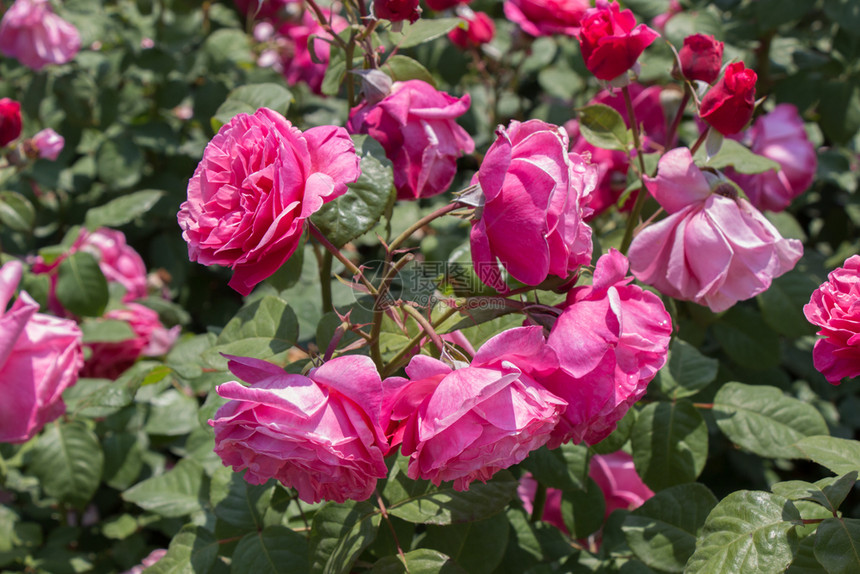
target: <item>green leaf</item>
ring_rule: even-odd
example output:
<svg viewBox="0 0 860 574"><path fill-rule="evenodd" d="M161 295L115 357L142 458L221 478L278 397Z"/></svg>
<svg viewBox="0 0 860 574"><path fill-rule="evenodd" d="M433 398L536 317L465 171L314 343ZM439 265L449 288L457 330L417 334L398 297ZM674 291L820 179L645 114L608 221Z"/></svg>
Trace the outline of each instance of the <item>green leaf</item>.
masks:
<svg viewBox="0 0 860 574"><path fill-rule="evenodd" d="M616 429L608 436L597 444L591 445L591 450L597 454L608 454L613 453L621 449L628 441L639 412L635 409L630 409L618 423Z"/></svg>
<svg viewBox="0 0 860 574"><path fill-rule="evenodd" d="M104 458L101 446L96 435L80 422L73 422L63 424L56 422L47 426L35 446L29 470L40 479L42 487L47 495L80 508L84 507L94 495L101 479Z"/></svg>
<svg viewBox="0 0 860 574"><path fill-rule="evenodd" d="M816 328L807 321L803 312L803 306L809 302L810 294L818 287L818 283L806 274L796 270L792 270L774 280L770 288L756 297L765 322L776 332L787 337L795 338L813 334Z"/></svg>
<svg viewBox="0 0 860 574"><path fill-rule="evenodd" d="M67 405L67 411L75 416L101 417L108 416L117 412L122 408L132 403L134 391L134 385L128 385L121 382L107 379L93 379L81 378L75 385L64 392L63 397Z"/></svg>
<svg viewBox="0 0 860 574"><path fill-rule="evenodd" d="M775 483L772 487L772 492L793 500L810 500L819 504L835 515L840 506L857 481L858 471L853 471L838 478L832 477L823 479L814 483L796 480Z"/></svg>
<svg viewBox="0 0 860 574"><path fill-rule="evenodd" d="M625 517L622 528L628 544L635 555L647 565L658 570L670 572L682 572L687 561L695 550L696 539L703 526L708 515L717 504L717 499L706 486L698 483L690 483L672 487L658 493Z"/></svg>
<svg viewBox="0 0 860 574"><path fill-rule="evenodd" d="M26 232L32 229L35 222L35 209L30 201L24 196L19 193L10 191L2 191L0 194L0 224L14 231Z"/></svg>
<svg viewBox="0 0 860 574"><path fill-rule="evenodd" d="M597 147L610 150L628 150L631 144L629 133L625 122L621 115L614 109L604 104L593 104L580 109L579 127L583 136L588 142Z"/></svg>
<svg viewBox="0 0 860 574"><path fill-rule="evenodd" d="M111 433L104 437L103 446L105 457L103 476L104 482L114 489L121 490L129 488L136 480L143 469L144 464L143 455L145 451L146 443L139 436L129 433L123 432L119 433Z"/></svg>
<svg viewBox="0 0 860 574"><path fill-rule="evenodd" d="M510 529L507 520L492 517L481 521L443 526L429 525L418 545L421 547L440 551L452 559L470 574L491 574L501 562L504 554ZM413 572L411 564L409 572Z"/></svg>
<svg viewBox="0 0 860 574"><path fill-rule="evenodd" d="M860 127L860 86L853 82L839 79L825 81L818 91L821 99L817 108L820 112L819 124L827 137L839 144L847 144Z"/></svg>
<svg viewBox="0 0 860 574"><path fill-rule="evenodd" d="M571 443L566 443L553 450L543 447L534 451L522 462L521 466L531 472L535 479L544 486L564 490L582 490L586 489L589 466L588 448L583 445L575 445Z"/></svg>
<svg viewBox="0 0 860 574"><path fill-rule="evenodd" d="M288 351L298 339L298 321L295 314L287 302L278 297L267 295L243 307L227 324L218 337L214 346L204 352L204 359L215 368L226 370L228 361L222 354L250 357L267 360L274 363L285 363Z"/></svg>
<svg viewBox="0 0 860 574"><path fill-rule="evenodd" d="M146 569L147 574L180 574L203 573L209 572L216 560L219 548L219 544L212 533L201 527L188 524L171 540L167 553L154 565Z"/></svg>
<svg viewBox="0 0 860 574"><path fill-rule="evenodd" d="M244 478L243 473L233 472L228 469L224 468L225 474L217 473L213 478L211 490L211 496L215 514L218 519L244 530L263 530L263 517L274 492L274 484L251 485ZM218 487L216 477L227 477L228 481L220 490Z"/></svg>
<svg viewBox="0 0 860 574"><path fill-rule="evenodd" d="M798 547L790 567L786 570L786 574L827 574L827 572L814 556L814 548L815 536L807 536L799 541Z"/></svg>
<svg viewBox="0 0 860 574"><path fill-rule="evenodd" d="M407 56L398 54L389 57L381 67L381 70L385 72L393 81L405 81L417 79L426 82L435 88L436 84L432 74L419 62Z"/></svg>
<svg viewBox="0 0 860 574"><path fill-rule="evenodd" d="M784 571L790 564L797 546L797 538L793 527L801 520L800 514L790 501L778 495L757 491L737 491L730 494L718 504L708 516L694 553L686 565L685 574L776 574Z"/></svg>
<svg viewBox="0 0 860 574"><path fill-rule="evenodd" d="M307 549L308 543L304 536L284 526L270 526L258 532L251 533L242 538L232 555L231 566L231 574L291 574L308 571Z"/></svg>
<svg viewBox="0 0 860 574"><path fill-rule="evenodd" d="M96 160L98 173L100 179L114 189L125 189L131 187L139 181L141 177L145 160L143 153L140 148L128 134L115 138L105 140L99 149Z"/></svg>
<svg viewBox="0 0 860 574"><path fill-rule="evenodd" d="M405 553L405 563L397 556L387 556L374 564L371 574L465 574L469 571L463 569L449 557L435 550L419 549Z"/></svg>
<svg viewBox="0 0 860 574"><path fill-rule="evenodd" d="M119 342L135 338L136 336L128 322L119 320L105 319L87 319L78 324L83 334L83 343L106 342Z"/></svg>
<svg viewBox="0 0 860 574"><path fill-rule="evenodd" d="M753 309L740 306L735 306L720 318L719 322L713 325L714 333L717 340L731 359L743 367L755 370L764 370L776 366L779 362L779 337L767 327L760 314Z"/></svg>
<svg viewBox="0 0 860 574"><path fill-rule="evenodd" d="M100 227L118 227L128 223L145 214L155 205L164 194L164 191L152 190L139 191L116 198L103 205L89 209L85 218L85 224L88 229L94 230Z"/></svg>
<svg viewBox="0 0 860 574"><path fill-rule="evenodd" d="M779 163L766 157L754 153L748 148L735 140L725 139L718 153L707 162L705 149L700 148L694 156L695 163L701 167L710 167L716 169L721 169L731 166L739 173L750 174L762 173L771 170L779 171L781 169Z"/></svg>
<svg viewBox="0 0 860 574"><path fill-rule="evenodd" d="M218 123L218 130L223 125L228 123L238 113L254 114L260 108L268 108L281 114L286 115L293 97L290 91L283 86L273 83L261 83L241 86L231 91L224 103L217 109L212 121Z"/></svg>
<svg viewBox="0 0 860 574"><path fill-rule="evenodd" d="M588 477L585 490L569 490L563 492L560 508L564 524L574 538L583 539L599 530L603 524L606 509L605 498L600 486L593 479Z"/></svg>
<svg viewBox="0 0 860 574"><path fill-rule="evenodd" d="M705 421L693 405L684 399L673 403L660 402L650 404L641 410L631 433L632 451L635 467L645 483L655 491L679 484L694 481L703 470L708 452L708 433Z"/></svg>
<svg viewBox="0 0 860 574"><path fill-rule="evenodd" d="M814 553L816 558L825 568L829 574L855 574L860 571L860 520L848 518L831 518L824 521L819 525L815 539Z"/></svg>
<svg viewBox="0 0 860 574"><path fill-rule="evenodd" d="M459 24L459 18L438 18L428 19L422 18L413 23L404 25L399 40L394 39L400 49L409 48L445 35Z"/></svg>
<svg viewBox="0 0 860 574"><path fill-rule="evenodd" d="M762 385L747 385L731 381L721 387L714 399L713 416L720 430L733 442L760 456L775 458L797 458L802 454L792 445L805 437L828 433L827 424L816 408L797 399L787 396L779 388Z"/></svg>
<svg viewBox="0 0 860 574"><path fill-rule="evenodd" d="M672 342L668 361L666 366L660 371L656 382L663 393L671 398L676 399L694 395L711 383L716 377L719 366L719 360L704 356L695 347L680 339L676 338Z"/></svg>
<svg viewBox="0 0 860 574"><path fill-rule="evenodd" d="M357 182L349 184L347 193L326 204L310 219L335 246L340 247L371 229L378 221L395 198L393 183L392 166L380 144L368 136L353 136L357 153L361 161L361 175Z"/></svg>
<svg viewBox="0 0 860 574"><path fill-rule="evenodd" d="M349 572L352 565L357 558L376 538L381 518L379 510L369 503L350 501L344 504L326 503L314 516L311 532L310 543L311 572L315 574L338 574Z"/></svg>
<svg viewBox="0 0 860 574"><path fill-rule="evenodd" d="M197 399L171 388L150 400L151 408L144 429L148 435L179 436L187 434L199 426L197 418L197 413L199 406Z"/></svg>
<svg viewBox="0 0 860 574"><path fill-rule="evenodd" d="M145 509L165 517L178 517L191 514L202 509L205 502L204 475L203 468L197 463L190 459L184 459L179 461L175 467L164 474L152 477L139 483L122 493L122 498Z"/></svg>
<svg viewBox="0 0 860 574"><path fill-rule="evenodd" d="M827 436L815 436L805 438L799 441L794 445L804 458L808 458L825 467L837 474L846 474L853 471L860 471L860 441L844 439Z"/></svg>
<svg viewBox="0 0 860 574"><path fill-rule="evenodd" d="M70 255L61 262L58 269L58 278L56 288L56 295L62 305L73 314L81 316L90 316L97 317L102 315L109 299L107 282L96 259L92 254L82 251L78 251Z"/></svg>

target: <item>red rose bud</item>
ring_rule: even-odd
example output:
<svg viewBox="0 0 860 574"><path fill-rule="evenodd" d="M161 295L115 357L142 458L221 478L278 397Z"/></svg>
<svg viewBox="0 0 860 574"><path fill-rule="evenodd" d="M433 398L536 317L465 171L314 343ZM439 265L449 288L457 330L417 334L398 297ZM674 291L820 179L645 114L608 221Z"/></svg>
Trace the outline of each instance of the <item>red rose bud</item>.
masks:
<svg viewBox="0 0 860 574"><path fill-rule="evenodd" d="M702 100L700 110L700 117L715 129L725 136L736 134L742 130L752 117L755 104L755 84L757 80L757 74L752 70L746 68L741 61L727 66L724 76L708 91Z"/></svg>
<svg viewBox="0 0 860 574"><path fill-rule="evenodd" d="M715 40L713 36L701 34L695 34L685 38L679 54L682 72L685 78L691 81L698 80L710 84L718 78L721 67L724 47L723 43Z"/></svg>
<svg viewBox="0 0 860 574"><path fill-rule="evenodd" d="M454 7L460 4L467 4L472 0L425 0L426 5L430 8L435 11L443 11Z"/></svg>
<svg viewBox="0 0 860 574"><path fill-rule="evenodd" d="M459 26L450 31L448 37L455 45L462 49L466 49L472 46L479 46L488 43L493 39L495 32L495 26L493 21L486 13L480 12L473 12L470 17L462 17L466 24L465 28Z"/></svg>
<svg viewBox="0 0 860 574"><path fill-rule="evenodd" d="M384 19L394 22L400 22L405 20L413 23L419 19L421 12L419 5L419 0L375 0L374 5L374 12L377 18Z"/></svg>
<svg viewBox="0 0 860 574"><path fill-rule="evenodd" d="M581 21L579 40L586 67L599 79L609 81L623 74L635 65L638 58L647 46L651 44L660 34L643 24L636 25L636 21L631 9L621 11L616 1L610 4L603 0L597 0L596 6L586 11Z"/></svg>
<svg viewBox="0 0 860 574"><path fill-rule="evenodd" d="M20 110L20 103L7 98L2 98L0 101L0 147L5 146L19 137L22 129L22 120Z"/></svg>

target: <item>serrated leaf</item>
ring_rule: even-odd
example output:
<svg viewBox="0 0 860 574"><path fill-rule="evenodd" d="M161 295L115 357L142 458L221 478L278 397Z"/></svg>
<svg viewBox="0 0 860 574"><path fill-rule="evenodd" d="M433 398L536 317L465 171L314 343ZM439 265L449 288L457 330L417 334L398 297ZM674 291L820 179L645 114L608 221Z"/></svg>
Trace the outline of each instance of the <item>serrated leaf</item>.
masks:
<svg viewBox="0 0 860 574"><path fill-rule="evenodd" d="M588 142L597 147L605 149L626 151L630 147L631 143L626 123L620 114L614 109L604 104L592 104L580 109L579 122L579 127L582 135Z"/></svg>
<svg viewBox="0 0 860 574"><path fill-rule="evenodd" d="M205 502L204 481L204 472L202 467L194 461L189 459L184 459L179 461L174 468L161 475L152 477L139 483L122 493L122 498L145 509L165 517L178 517L191 514L202 509Z"/></svg>
<svg viewBox="0 0 860 574"><path fill-rule="evenodd" d="M802 439L794 445L803 456L812 460L837 474L846 474L853 471L860 471L860 441L824 436L815 436Z"/></svg>
<svg viewBox="0 0 860 574"><path fill-rule="evenodd" d="M121 432L108 434L103 440L103 446L105 457L103 480L109 486L118 490L123 490L130 487L136 480L143 469L144 464L143 455L146 449L146 439L130 433Z"/></svg>
<svg viewBox="0 0 860 574"><path fill-rule="evenodd" d="M348 190L345 194L326 204L310 219L335 246L340 247L371 229L380 219L394 199L393 175L392 166L380 144L368 136L353 136L356 149L361 161L361 175L357 182L348 185Z"/></svg>
<svg viewBox="0 0 860 574"><path fill-rule="evenodd" d="M164 191L152 190L143 190L118 197L101 206L90 208L87 212L85 219L85 224L88 229L94 230L100 227L119 227L147 213L160 199L164 195Z"/></svg>
<svg viewBox="0 0 860 574"><path fill-rule="evenodd" d="M717 154L706 161L706 152L701 147L694 156L694 161L698 166L719 169L731 166L739 173L750 174L762 173L771 170L780 171L780 164L773 160L755 153L735 140L724 139Z"/></svg>
<svg viewBox="0 0 860 574"><path fill-rule="evenodd" d="M219 545L213 534L202 527L187 524L171 541L167 553L151 567L144 570L148 574L201 574L210 571L217 557Z"/></svg>
<svg viewBox="0 0 860 574"><path fill-rule="evenodd" d="M645 483L655 491L695 480L703 470L708 452L708 433L705 421L693 405L684 399L673 403L660 402L650 404L641 410L631 433L632 451L635 467Z"/></svg>
<svg viewBox="0 0 860 574"><path fill-rule="evenodd" d="M387 59L381 68L393 81L421 80L435 88L436 84L432 74L419 62L407 56L397 54Z"/></svg>
<svg viewBox="0 0 860 574"><path fill-rule="evenodd" d="M582 490L586 489L589 466L589 457L588 448L584 445L575 445L571 443L566 443L553 450L543 447L534 451L522 462L521 466L529 471L539 483L547 487L563 490Z"/></svg>
<svg viewBox="0 0 860 574"><path fill-rule="evenodd" d="M785 574L827 574L827 572L814 556L814 548L815 536L807 536L799 541L798 547L790 567L786 570Z"/></svg>
<svg viewBox="0 0 860 574"><path fill-rule="evenodd" d="M35 222L35 209L30 201L24 196L19 193L10 191L2 191L0 194L0 224L7 227L11 230L25 232L29 231L33 226Z"/></svg>
<svg viewBox="0 0 860 574"><path fill-rule="evenodd" d="M273 483L258 485L249 484L244 478L242 473L233 472L228 469L222 469L229 473L223 476L229 477L223 493L216 493L216 480L214 476L211 495L215 514L218 519L238 528L246 530L263 530L263 516L272 497L275 487Z"/></svg>
<svg viewBox="0 0 860 574"><path fill-rule="evenodd" d="M63 397L67 406L67 412L72 413L76 416L102 417L114 414L122 408L132 403L134 394L133 387L120 382L107 379L92 379L82 378L76 384L65 391Z"/></svg>
<svg viewBox="0 0 860 574"><path fill-rule="evenodd" d="M720 430L733 442L760 456L775 458L797 458L801 453L792 445L805 437L828 433L827 424L816 408L797 399L787 396L779 388L761 385L748 385L731 382L721 387L714 399L713 416Z"/></svg>
<svg viewBox="0 0 860 574"><path fill-rule="evenodd" d="M109 293L106 279L99 267L98 261L91 253L79 251L71 254L61 262L58 268L58 277L56 287L56 295L60 302L67 310L76 315L97 317L102 315L109 299Z"/></svg>
<svg viewBox="0 0 860 574"><path fill-rule="evenodd" d="M462 568L449 557L437 551L428 549L419 549L405 553L403 562L399 556L390 556L383 558L374 564L371 574L466 574L467 571Z"/></svg>
<svg viewBox="0 0 860 574"><path fill-rule="evenodd" d="M400 49L409 48L445 35L459 24L459 18L438 18L428 19L422 18L413 23L404 25L400 39L395 41Z"/></svg>
<svg viewBox="0 0 860 574"><path fill-rule="evenodd" d="M499 515L479 521L453 525L441 526L429 525L418 545L422 548L431 549L444 553L471 574L488 574L493 573L502 560L507 544L510 527L507 521ZM413 565L409 565L410 574L414 571Z"/></svg>
<svg viewBox="0 0 860 574"><path fill-rule="evenodd" d="M713 326L714 334L717 340L731 359L743 367L755 370L763 370L776 366L779 362L779 339L776 333L770 330L756 311L747 307L735 306L724 315Z"/></svg>
<svg viewBox="0 0 860 574"><path fill-rule="evenodd" d="M797 538L793 528L801 521L800 514L790 501L778 495L757 491L736 491L727 496L709 514L693 555L687 563L685 574L776 574L784 571L790 564L797 546Z"/></svg>
<svg viewBox="0 0 860 574"><path fill-rule="evenodd" d="M276 525L267 527L263 530L246 535L239 543L232 555L231 568L231 574L291 574L308 571L307 549L308 543L304 536L283 526Z"/></svg>
<svg viewBox="0 0 860 574"><path fill-rule="evenodd" d="M685 341L676 338L672 342L668 361L665 367L659 372L659 376L656 381L661 391L669 397L675 399L694 395L713 381L716 377L719 366L719 361L705 356L694 347Z"/></svg>
<svg viewBox="0 0 860 574"><path fill-rule="evenodd" d="M756 297L765 321L774 331L785 336L795 338L815 333L815 327L808 322L803 313L803 306L809 302L810 295L819 285L807 275L796 270L792 270L773 280L770 288Z"/></svg>
<svg viewBox="0 0 860 574"><path fill-rule="evenodd" d="M583 539L599 530L603 524L606 510L605 496L600 487L592 478L588 477L585 490L570 490L563 492L560 508L563 521L568 530L574 538Z"/></svg>
<svg viewBox="0 0 860 574"><path fill-rule="evenodd" d="M815 538L814 554L818 562L822 564L829 574L855 574L860 571L860 520L847 518L831 518L823 521L819 526Z"/></svg>
<svg viewBox="0 0 860 574"><path fill-rule="evenodd" d="M622 528L627 542L634 554L647 565L658 570L670 572L682 572L687 561L694 551L697 537L703 526L708 515L717 504L717 499L706 486L698 483L690 483L669 488L658 493L625 517Z"/></svg>
<svg viewBox="0 0 860 574"><path fill-rule="evenodd" d="M356 559L376 538L381 518L379 510L367 502L350 502L343 504L327 503L315 514L311 531L310 546L311 572L315 574L339 574L348 572Z"/></svg>
<svg viewBox="0 0 860 574"><path fill-rule="evenodd" d="M813 501L821 505L835 515L839 507L853 488L857 480L858 472L854 471L837 478L833 477L823 479L814 483L797 480L787 481L776 483L771 487L773 492L792 500L806 500Z"/></svg>
<svg viewBox="0 0 860 574"><path fill-rule="evenodd" d="M101 478L104 461L103 451L96 435L81 423L73 422L62 424L56 422L47 426L36 444L29 470L40 479L42 488L50 496L80 508L84 507L96 492Z"/></svg>

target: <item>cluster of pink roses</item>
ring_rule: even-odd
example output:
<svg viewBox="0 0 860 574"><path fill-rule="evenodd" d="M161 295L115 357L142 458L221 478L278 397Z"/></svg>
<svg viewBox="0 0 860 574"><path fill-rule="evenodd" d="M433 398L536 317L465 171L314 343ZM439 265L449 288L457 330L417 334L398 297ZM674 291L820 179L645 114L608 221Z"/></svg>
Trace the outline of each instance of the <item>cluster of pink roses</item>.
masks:
<svg viewBox="0 0 860 574"><path fill-rule="evenodd" d="M80 48L80 35L74 26L54 13L48 0L16 0L6 12L0 22L0 52L9 57L15 58L24 65L34 70L39 70L48 65L63 64L72 60Z"/></svg>

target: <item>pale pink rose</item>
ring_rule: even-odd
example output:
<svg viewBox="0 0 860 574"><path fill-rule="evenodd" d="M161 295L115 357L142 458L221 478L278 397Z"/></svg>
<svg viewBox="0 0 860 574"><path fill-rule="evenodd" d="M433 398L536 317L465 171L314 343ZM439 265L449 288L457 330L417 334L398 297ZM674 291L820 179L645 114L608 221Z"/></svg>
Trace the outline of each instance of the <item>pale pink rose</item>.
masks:
<svg viewBox="0 0 860 574"><path fill-rule="evenodd" d="M61 152L64 146L64 138L52 129L48 128L37 132L33 137L31 142L35 149L38 157L55 161Z"/></svg>
<svg viewBox="0 0 860 574"><path fill-rule="evenodd" d="M24 65L36 71L49 64L63 64L73 59L81 47L80 35L75 27L54 13L48 0L16 0L6 12L0 22L0 51L5 55L16 59Z"/></svg>
<svg viewBox="0 0 860 574"><path fill-rule="evenodd" d="M141 357L155 357L164 355L168 352L181 332L179 326L168 329L162 324L156 311L137 303L129 303L123 308L110 310L104 314L103 318L127 322L134 333L134 337L123 341L85 343L91 352L80 374L85 377L115 379L121 375Z"/></svg>
<svg viewBox="0 0 860 574"><path fill-rule="evenodd" d="M619 451L604 455L594 455L590 461L589 475L599 486L603 492L606 504L605 516L607 519L612 512L619 509L626 510L633 510L642 505L645 501L654 496L654 492L642 481L635 468L632 457L624 451Z"/></svg>
<svg viewBox="0 0 860 574"><path fill-rule="evenodd" d="M247 387L235 381L217 386L218 395L231 400L219 409L210 424L214 427L216 444L215 451L226 465L237 471L248 469L244 476L250 484L263 484L272 477L297 490L299 499L308 503L329 500L341 503L348 499L365 500L372 494L378 479L388 475L383 455L389 446L380 425L382 393L382 382L370 357L353 355L337 357L310 371L307 376L286 373L279 367L258 359L231 357L228 365L232 373L252 386Z"/></svg>
<svg viewBox="0 0 860 574"><path fill-rule="evenodd" d="M232 268L234 273L229 285L243 295L248 295L254 286L274 273L298 247L307 219L326 203L346 193L348 183L356 182L361 172L353 143L344 129L332 126L314 127L303 133L278 113L263 107L252 115L239 114L222 127L204 150L203 157L188 185L188 200L181 205L178 220L189 249L189 258L204 265L220 265Z"/></svg>
<svg viewBox="0 0 860 574"><path fill-rule="evenodd" d="M682 12L683 8L677 0L670 0L668 8L666 12L655 17L652 22L654 26L658 31L663 32L669 21L676 15Z"/></svg>
<svg viewBox="0 0 860 574"><path fill-rule="evenodd" d="M770 113L760 116L746 133L743 139L749 142L753 152L780 163L780 172L771 171L755 174L742 174L730 169L726 171L726 175L738 184L744 191L752 204L760 210L781 211L788 207L793 199L808 189L814 178L817 167L817 160L815 148L809 140L796 107L791 104L779 104Z"/></svg>
<svg viewBox="0 0 860 574"><path fill-rule="evenodd" d="M657 178L646 178L647 189L670 215L648 226L634 238L629 251L631 271L637 279L654 287L667 296L708 306L714 312L726 310L738 301L748 299L768 289L773 279L792 269L803 254L801 241L783 238L778 231L759 211L743 198L737 197L734 188L713 174L703 172L693 163L689 148L677 148L665 154L659 162Z"/></svg>
<svg viewBox="0 0 860 574"><path fill-rule="evenodd" d="M0 442L20 443L28 441L47 424L66 412L62 397L63 391L77 382L78 372L83 364L82 333L74 322L38 313L39 305L23 290L11 307L7 307L22 276L22 263L12 261L0 267L0 393L4 399L0 403Z"/></svg>
<svg viewBox="0 0 860 574"><path fill-rule="evenodd" d="M856 255L847 259L841 267L834 270L828 276L828 280L812 293L810 302L804 306L803 311L808 321L820 328L817 334L824 337L816 341L813 351L814 366L833 384L839 384L844 377L855 377L860 375L860 256Z"/></svg>
<svg viewBox="0 0 860 574"><path fill-rule="evenodd" d="M504 12L507 19L516 24L525 32L530 35L536 37L558 34L574 36L579 32L580 21L585 12L591 7L589 0L504 0Z"/></svg>
<svg viewBox="0 0 860 574"><path fill-rule="evenodd" d="M564 522L561 507L563 493L560 489L552 488L547 488L543 514L540 519L554 526L563 532L569 535L569 531ZM523 505L524 510L531 516L534 511L534 499L537 492L538 483L530 473L526 473L521 478L517 490L518 496Z"/></svg>
<svg viewBox="0 0 860 574"><path fill-rule="evenodd" d="M142 560L141 564L137 565L121 574L143 574L144 571L154 565L167 554L167 549L157 549L154 550Z"/></svg>
<svg viewBox="0 0 860 574"><path fill-rule="evenodd" d="M565 406L565 402L543 388L535 379L556 369L558 363L554 352L546 346L541 327L523 327L502 332L489 340L480 348L469 366L454 370L444 362L424 355L416 355L405 369L409 379L393 377L383 382L388 396L383 405L386 421L386 432L393 448L401 442L401 452L410 459L407 474L410 478L430 480L437 485L444 481L453 481L453 489L460 491L467 490L472 480L486 482L497 472L521 461L533 450L545 445Z"/></svg>
<svg viewBox="0 0 860 574"><path fill-rule="evenodd" d="M465 130L455 120L469 109L470 99L468 93L459 99L437 90L422 80L410 80L403 82L394 82L389 95L374 105L365 102L351 110L347 127L350 133L369 135L381 144L394 167L394 180L398 198L410 200L436 195L447 190L457 171L456 160L461 154L474 152L474 142Z"/></svg>
<svg viewBox="0 0 860 574"><path fill-rule="evenodd" d="M486 199L480 217L473 221L470 237L473 264L477 275L486 284L500 291L507 290L498 269L497 258L513 278L529 285L538 285L550 275L566 278L592 259L591 229L584 223L582 203L595 186L598 170L576 154L568 154L568 140L563 128L537 120L522 123L513 120L507 129L498 127L496 140L489 149L472 183L479 184Z"/></svg>
<svg viewBox="0 0 860 574"><path fill-rule="evenodd" d="M666 361L671 332L671 319L658 296L631 283L634 278L627 276L628 260L614 248L596 263L592 285L579 286L569 292L563 312L552 327L547 342L559 357L560 368L550 376L538 379L546 388L569 403L549 445L552 449L570 440L595 444L610 434L632 405L644 395L648 384Z"/></svg>

